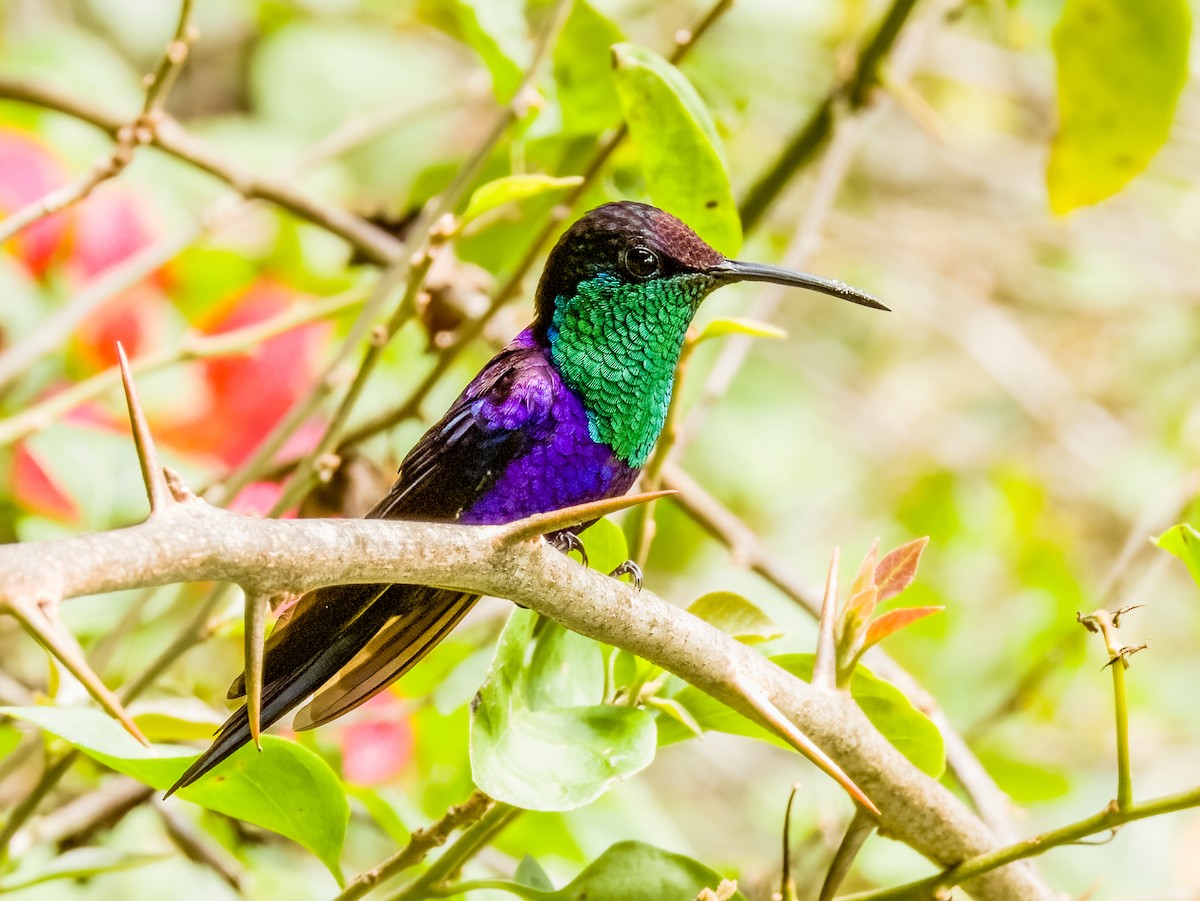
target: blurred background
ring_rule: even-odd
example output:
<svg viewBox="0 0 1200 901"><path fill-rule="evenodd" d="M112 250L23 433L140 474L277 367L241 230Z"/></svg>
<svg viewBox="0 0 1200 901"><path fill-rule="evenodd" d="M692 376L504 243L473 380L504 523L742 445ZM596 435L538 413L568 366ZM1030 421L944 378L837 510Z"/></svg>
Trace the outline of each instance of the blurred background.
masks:
<svg viewBox="0 0 1200 901"><path fill-rule="evenodd" d="M1054 215L1045 174L1058 119L1052 33L1063 6L1053 1L926 3L911 10L867 103L836 100L829 139L786 179L737 252L740 259L789 262L873 292L893 309L884 315L752 284L721 291L699 316L768 319L788 332L785 339L705 341L687 369L679 465L758 535L774 566L801 584L819 584L836 546L846 581L876 536L884 549L928 534L922 571L901 602L947 608L888 640L887 651L919 681L1013 802L1007 817L1015 838L1096 813L1115 793L1112 693L1102 644L1078 627L1075 612L1138 603L1121 637L1150 644L1129 670L1134 785L1139 799L1181 790L1200 782L1200 602L1185 568L1148 540L1189 515L1200 439L1200 296L1193 279L1200 232L1200 96L1188 78L1165 146L1124 190L1101 203ZM241 466L332 360L376 274L338 236L271 203L241 204L227 183L156 149L140 149L125 170L71 209L24 231L0 250L0 353L10 353L83 296L91 305L0 393L0 541L28 541L131 524L146 514L138 467L114 383L60 410L46 402L114 365L117 338L135 360L162 360L137 380L164 460L200 489ZM199 34L165 109L223 160L343 208L397 222L443 188L489 132L551 11L547 2L464 3L196 1L192 20ZM614 841L640 838L736 876L748 898L766 898L778 884L780 827L790 786L800 781L793 824L800 897L813 897L849 811L839 790L791 753L745 738L714 734L662 748L648 770L577 812L524 815L476 864L503 873L530 852L560 885ZM179 14L176 4L142 0L5 0L0 13L0 213L7 214L78 177L112 149L107 135L77 118L13 99L14 80L36 84L123 122L132 117ZM381 702L304 738L354 789L343 869L356 874L395 850L380 809L411 830L467 796L466 709L510 605L492 603ZM714 22L680 65L716 121L735 198L745 199L788 141L845 78L887 6L856 0L740 0ZM422 316L397 333L353 414L351 429L401 405L515 269L564 193L549 191L474 220L431 280ZM1200 899L1200 813L1188 811L1128 826L1108 846L1055 849L1036 863L1051 884L1074 898ZM532 108L491 148L476 183L514 173L582 174L621 113L569 48L551 52ZM785 631L770 650L811 651L816 633L808 615L672 502L660 504L646 585L681 605L711 590L739 591ZM303 500L302 515L361 514L387 486L401 456L485 360L528 320L539 261L514 298L445 367L415 417L363 440L333 486ZM190 585L71 601L63 615L110 687L129 682L186 626L210 586ZM183 858L151 805L95 826L82 843L168 855L141 868L27 888L21 898L150 898L168 884L181 900L235 894L211 869ZM225 685L241 668L241 602L231 592L206 617L207 638L172 663L138 703L202 725L223 720ZM292 844L178 801L172 811L236 861L247 897L328 898L337 888L319 861ZM593 47L625 38L668 56L678 31L705 14L703 3L594 0ZM0 701L79 703L85 696L11 620L0 620ZM45 822L70 801L100 790L114 777L82 761L54 788L24 834L29 855L69 847ZM0 809L24 799L43 771L41 741L0 723ZM885 886L930 873L929 865L901 843L871 838L846 888ZM577 202L574 213L612 198L651 199L635 146L623 142ZM224 356L184 361L181 343L266 322L274 330ZM278 459L292 459L313 447L335 405L326 398L293 434ZM265 513L280 496L270 472L237 493L235 509Z"/></svg>

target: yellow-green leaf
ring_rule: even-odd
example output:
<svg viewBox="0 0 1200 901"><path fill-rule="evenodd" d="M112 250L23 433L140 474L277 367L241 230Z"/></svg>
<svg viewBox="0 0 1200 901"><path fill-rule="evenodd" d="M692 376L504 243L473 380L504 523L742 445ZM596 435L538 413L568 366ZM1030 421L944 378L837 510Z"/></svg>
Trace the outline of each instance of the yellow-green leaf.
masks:
<svg viewBox="0 0 1200 901"><path fill-rule="evenodd" d="M579 176L557 177L541 174L520 174L500 178L483 184L472 193L461 219L463 225L504 204L523 200L553 191L558 191L581 184L583 178Z"/></svg>
<svg viewBox="0 0 1200 901"><path fill-rule="evenodd" d="M707 322L696 339L696 343L733 334L739 334L757 338L782 339L787 337L786 331L774 325L758 320L735 317L720 317Z"/></svg>
<svg viewBox="0 0 1200 901"><path fill-rule="evenodd" d="M1170 528L1155 540L1156 544L1181 559L1187 566L1195 581L1200 585L1200 532L1186 523L1181 523Z"/></svg>
<svg viewBox="0 0 1200 901"><path fill-rule="evenodd" d="M688 608L689 612L743 643L754 644L779 637L783 633L759 608L743 596L727 591L715 591L697 598Z"/></svg>
<svg viewBox="0 0 1200 901"><path fill-rule="evenodd" d="M511 100L522 77L522 71L530 55L529 37L525 25L523 3L518 0L421 0L417 9L423 19L471 47L479 56L492 75L495 95L502 103Z"/></svg>
<svg viewBox="0 0 1200 901"><path fill-rule="evenodd" d="M1145 167L1168 137L1178 97L1186 81L1191 20L1187 0L1067 0L1052 39L1058 72L1059 131L1052 146L1047 173L1051 209L1060 214L1103 200L1119 191Z"/></svg>
<svg viewBox="0 0 1200 901"><path fill-rule="evenodd" d="M699 95L679 70L659 56L639 46L624 42L612 47L617 91L631 138L638 151L641 169L654 203L683 220L719 251L730 256L740 249L742 238L741 227L714 123Z"/></svg>

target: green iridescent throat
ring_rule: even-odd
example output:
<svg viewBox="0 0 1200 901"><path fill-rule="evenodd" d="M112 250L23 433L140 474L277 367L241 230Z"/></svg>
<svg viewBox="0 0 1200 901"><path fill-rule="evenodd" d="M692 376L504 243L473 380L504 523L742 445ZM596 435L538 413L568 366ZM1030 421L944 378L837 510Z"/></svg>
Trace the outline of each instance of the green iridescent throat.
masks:
<svg viewBox="0 0 1200 901"><path fill-rule="evenodd" d="M574 295L557 297L549 333L551 356L568 386L582 398L592 439L610 445L619 459L637 469L645 463L662 429L668 409L681 347L696 308L714 286L711 278L697 272L630 285L613 276L604 274L579 284Z"/></svg>

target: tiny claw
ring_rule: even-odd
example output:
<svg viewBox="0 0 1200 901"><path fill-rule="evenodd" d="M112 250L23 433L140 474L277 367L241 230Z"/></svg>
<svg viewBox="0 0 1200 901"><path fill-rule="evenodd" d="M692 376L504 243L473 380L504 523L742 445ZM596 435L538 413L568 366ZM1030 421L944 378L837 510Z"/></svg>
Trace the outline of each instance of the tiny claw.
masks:
<svg viewBox="0 0 1200 901"><path fill-rule="evenodd" d="M565 554L575 551L579 553L583 567L587 568L589 564L588 557L582 541L573 531L559 531L547 537L550 544Z"/></svg>
<svg viewBox="0 0 1200 901"><path fill-rule="evenodd" d="M643 573L640 567L632 560L626 560L609 573L609 576L613 578L619 578L624 575L631 575L631 582L636 592L640 592L643 580Z"/></svg>

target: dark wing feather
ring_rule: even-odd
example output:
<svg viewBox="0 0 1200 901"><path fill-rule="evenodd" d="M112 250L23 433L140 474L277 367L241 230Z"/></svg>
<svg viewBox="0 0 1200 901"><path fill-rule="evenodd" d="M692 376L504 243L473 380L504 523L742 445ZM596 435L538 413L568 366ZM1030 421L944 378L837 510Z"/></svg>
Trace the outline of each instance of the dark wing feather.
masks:
<svg viewBox="0 0 1200 901"><path fill-rule="evenodd" d="M305 727L325 722L368 699L404 673L445 636L477 600L476 596L422 586L373 584L329 586L303 596L286 624L273 632L265 648L262 726L270 725L331 680L302 719ZM508 466L535 440L553 427L552 412L556 379L542 349L510 346L489 363L445 414L411 449L388 496L370 512L369 517L453 521L492 486ZM250 739L247 713L243 706L224 724L215 742L172 787L171 792L192 783ZM230 688L230 698L244 695L244 676Z"/></svg>
<svg viewBox="0 0 1200 901"><path fill-rule="evenodd" d="M405 457L389 494L368 514L369 518L416 519L430 521L453 520L491 487L510 461L521 455L531 438L549 428L555 383L545 352L537 348L511 347L497 355L471 383L437 424L430 428Z"/></svg>
<svg viewBox="0 0 1200 901"><path fill-rule="evenodd" d="M533 435L552 426L553 373L543 352L536 348L510 347L496 356L465 389L441 420L429 429L403 459L397 478L387 496L368 513L367 517L449 522L487 491L511 461L521 455ZM380 597L387 586L381 585L330 586L309 593L298 601L286 623L277 627L267 641L264 662L264 685L298 670L335 631ZM244 696L244 677L239 676L229 690L230 699ZM498 411L509 413L515 403L523 415L504 417Z"/></svg>

